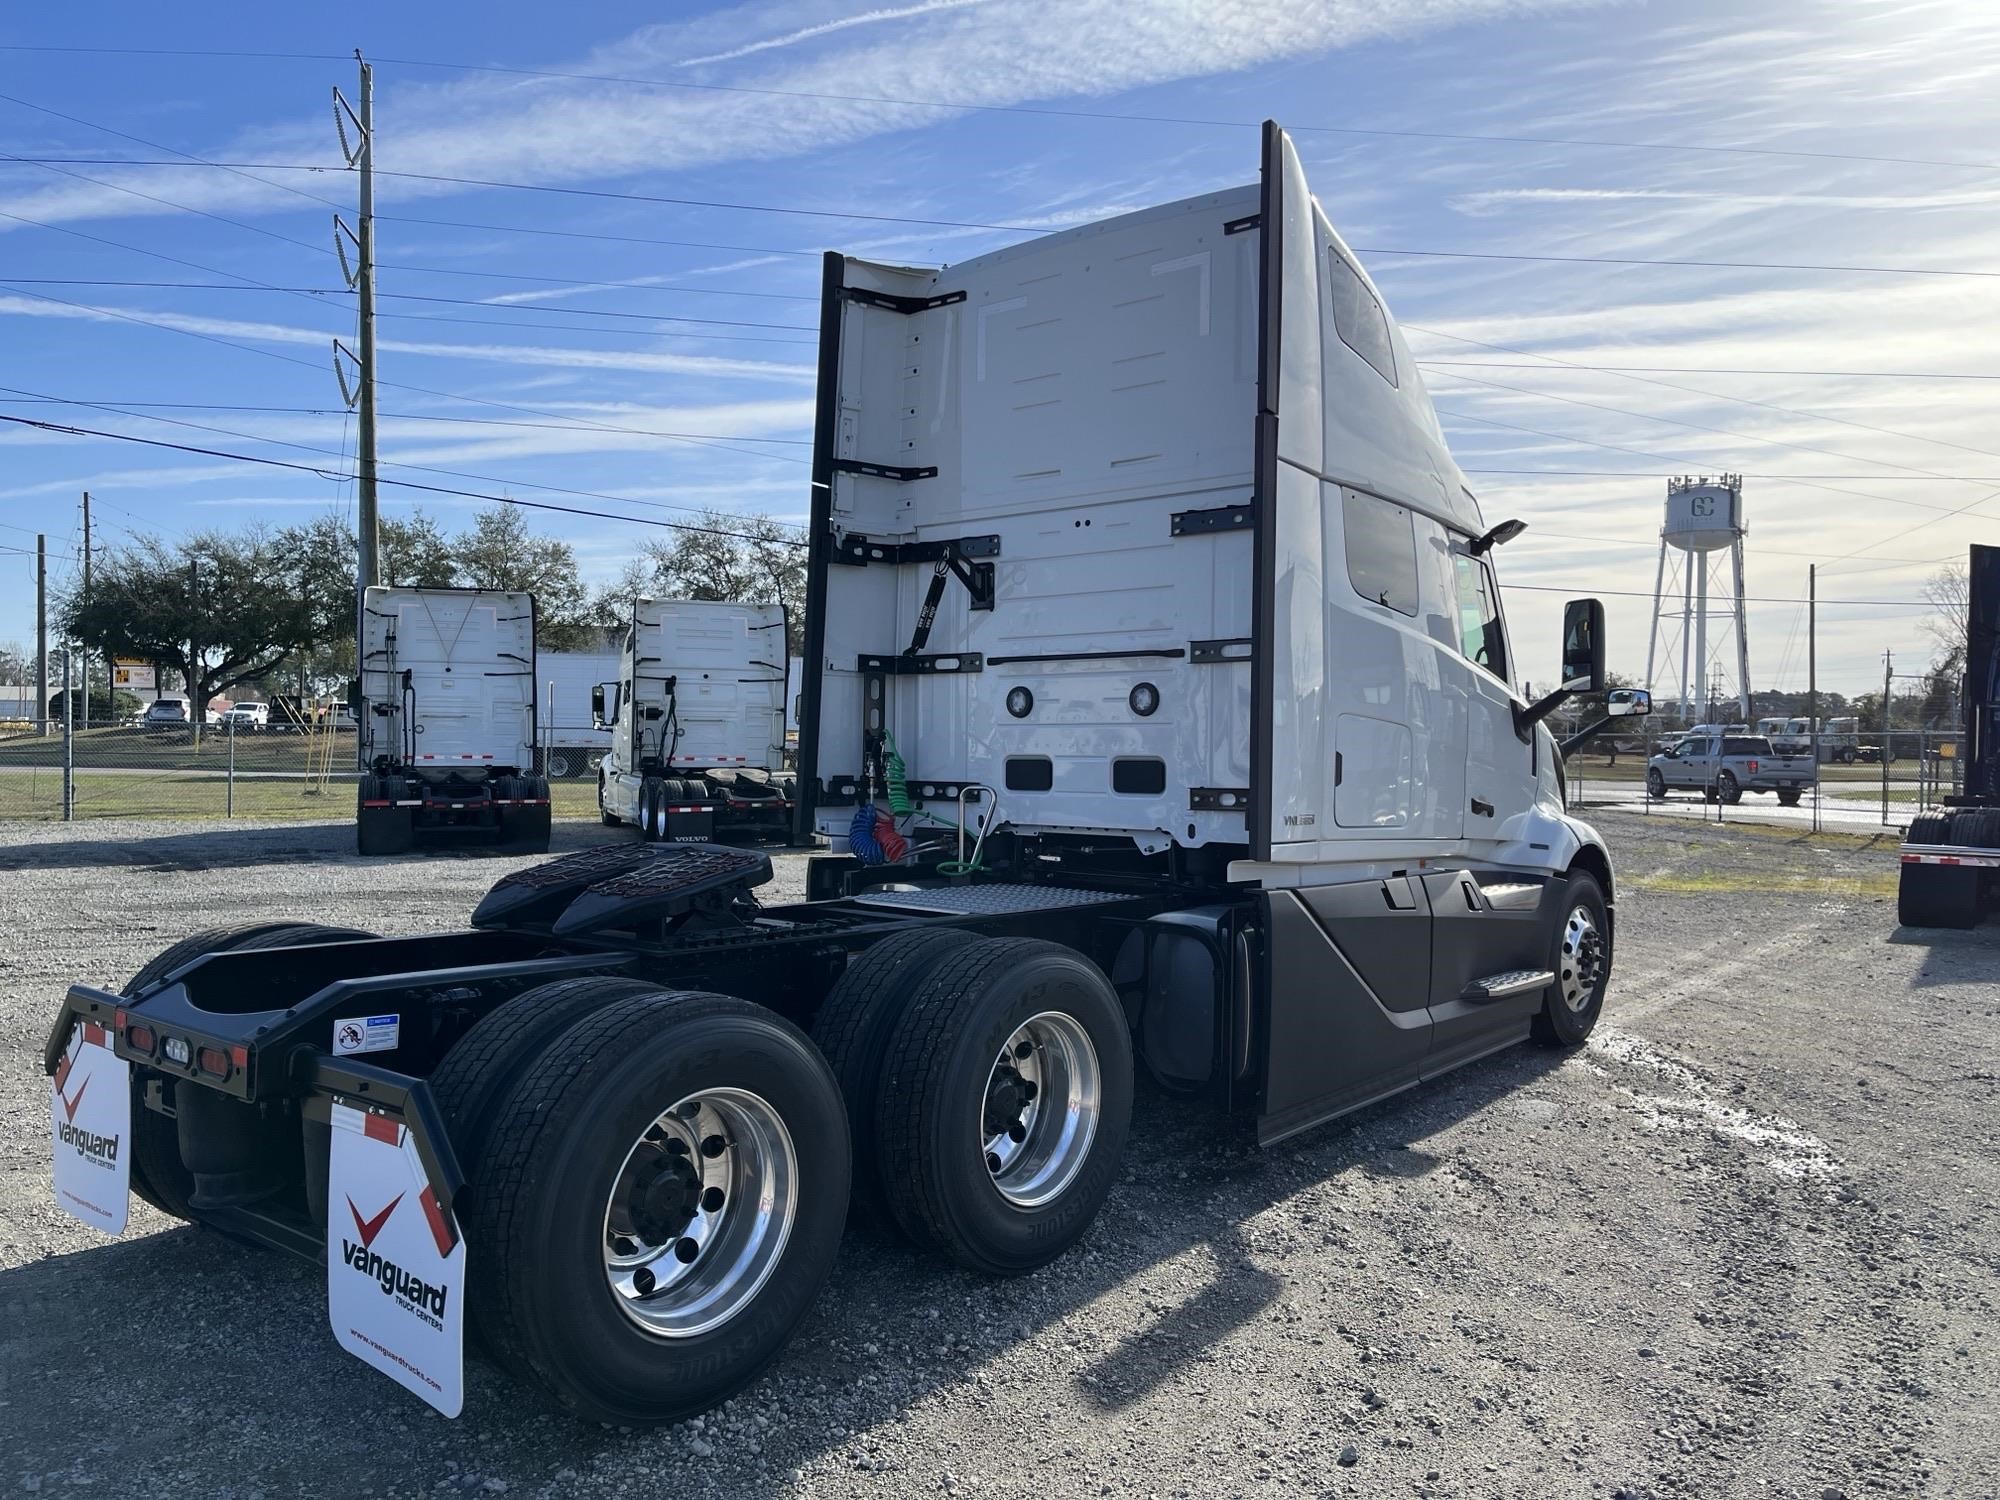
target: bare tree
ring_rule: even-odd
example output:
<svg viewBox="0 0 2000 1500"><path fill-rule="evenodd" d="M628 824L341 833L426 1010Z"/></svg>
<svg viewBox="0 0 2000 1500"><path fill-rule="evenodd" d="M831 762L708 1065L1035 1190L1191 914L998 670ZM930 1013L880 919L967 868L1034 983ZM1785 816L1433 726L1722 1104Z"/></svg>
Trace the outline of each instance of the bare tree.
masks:
<svg viewBox="0 0 2000 1500"><path fill-rule="evenodd" d="M1956 563L1935 574L1924 585L1924 595L1936 608L1937 614L1924 622L1924 628L1938 644L1939 653L1933 664L1934 669L1955 676L1964 670L1969 637L1970 611L1970 587L1967 566L1962 563Z"/></svg>

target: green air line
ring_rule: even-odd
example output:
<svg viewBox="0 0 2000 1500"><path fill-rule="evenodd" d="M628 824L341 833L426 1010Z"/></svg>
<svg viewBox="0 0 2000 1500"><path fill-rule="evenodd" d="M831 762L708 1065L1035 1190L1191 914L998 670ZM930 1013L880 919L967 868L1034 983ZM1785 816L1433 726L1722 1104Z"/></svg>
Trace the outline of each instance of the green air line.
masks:
<svg viewBox="0 0 2000 1500"><path fill-rule="evenodd" d="M908 795L906 766L895 746L894 737L885 731L884 737L886 749L884 764L884 775L888 807L893 816L902 817L919 811Z"/></svg>

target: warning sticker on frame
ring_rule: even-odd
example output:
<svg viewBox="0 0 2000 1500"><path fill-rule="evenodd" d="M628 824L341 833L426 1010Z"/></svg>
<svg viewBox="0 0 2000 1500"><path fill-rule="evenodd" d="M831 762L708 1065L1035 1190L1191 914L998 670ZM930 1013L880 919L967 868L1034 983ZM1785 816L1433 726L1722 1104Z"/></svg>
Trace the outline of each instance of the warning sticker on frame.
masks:
<svg viewBox="0 0 2000 1500"><path fill-rule="evenodd" d="M339 1019L334 1022L333 1049L336 1054L355 1054L395 1049L399 1042L400 1019L398 1013L373 1016Z"/></svg>
<svg viewBox="0 0 2000 1500"><path fill-rule="evenodd" d="M98 1022L80 1021L73 1028L69 1046L51 1082L51 1115L54 1155L54 1184L59 1206L84 1223L113 1235L121 1232L127 1222L131 1101L129 1065L113 1053L110 1033Z"/></svg>
<svg viewBox="0 0 2000 1500"><path fill-rule="evenodd" d="M438 1203L405 1125L337 1102L332 1106L326 1234L329 1318L336 1340L350 1353L382 1371L449 1417L460 1414L463 1396L464 1246L454 1217Z"/></svg>

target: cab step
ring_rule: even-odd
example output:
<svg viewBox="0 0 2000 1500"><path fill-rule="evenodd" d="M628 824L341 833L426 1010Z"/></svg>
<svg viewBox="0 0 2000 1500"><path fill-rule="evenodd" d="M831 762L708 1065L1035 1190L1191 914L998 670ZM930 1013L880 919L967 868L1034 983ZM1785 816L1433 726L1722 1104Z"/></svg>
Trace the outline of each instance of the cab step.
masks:
<svg viewBox="0 0 2000 1500"><path fill-rule="evenodd" d="M1487 976L1469 983L1461 994L1461 998L1467 1000L1495 1000L1542 989L1553 983L1556 977L1552 971L1521 969Z"/></svg>

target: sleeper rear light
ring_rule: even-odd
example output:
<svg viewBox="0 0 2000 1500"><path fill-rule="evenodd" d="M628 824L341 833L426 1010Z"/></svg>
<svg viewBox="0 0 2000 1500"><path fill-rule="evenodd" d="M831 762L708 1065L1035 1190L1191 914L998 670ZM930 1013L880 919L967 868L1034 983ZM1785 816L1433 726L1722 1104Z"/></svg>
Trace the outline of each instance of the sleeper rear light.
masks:
<svg viewBox="0 0 2000 1500"><path fill-rule="evenodd" d="M157 1045L157 1037L152 1027L134 1022L125 1026L123 1034L127 1047L132 1050L148 1056L152 1055Z"/></svg>
<svg viewBox="0 0 2000 1500"><path fill-rule="evenodd" d="M185 1067L191 1062L192 1050L187 1039L175 1036L167 1036L163 1045L167 1060L179 1066Z"/></svg>
<svg viewBox="0 0 2000 1500"><path fill-rule="evenodd" d="M228 1055L220 1048L208 1046L199 1047L196 1057L199 1071L218 1077L226 1077L230 1070L230 1061Z"/></svg>

